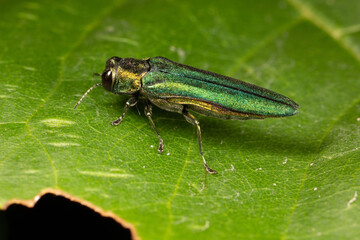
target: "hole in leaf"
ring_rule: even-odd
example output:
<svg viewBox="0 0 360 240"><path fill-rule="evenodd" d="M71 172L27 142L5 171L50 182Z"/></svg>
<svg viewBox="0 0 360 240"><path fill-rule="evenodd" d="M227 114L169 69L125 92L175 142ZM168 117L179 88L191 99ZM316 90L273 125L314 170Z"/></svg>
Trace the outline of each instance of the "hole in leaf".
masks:
<svg viewBox="0 0 360 240"><path fill-rule="evenodd" d="M104 216L97 211L76 201L71 200L64 196L51 193L45 193L37 200L33 206L24 206L28 203L21 204L21 200L7 206L6 210L0 211L0 237L7 239L98 239L134 239L133 229L126 228L116 220L109 216Z"/></svg>

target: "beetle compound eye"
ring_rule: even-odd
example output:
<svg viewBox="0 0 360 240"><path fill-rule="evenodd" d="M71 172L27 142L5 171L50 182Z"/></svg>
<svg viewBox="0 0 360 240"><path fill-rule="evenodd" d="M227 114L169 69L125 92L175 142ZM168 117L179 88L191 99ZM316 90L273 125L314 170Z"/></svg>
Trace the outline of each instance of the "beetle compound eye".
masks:
<svg viewBox="0 0 360 240"><path fill-rule="evenodd" d="M104 71L101 76L102 80L102 84L105 89L109 91L111 91L112 81L113 80L112 75L112 71L110 70L106 71Z"/></svg>

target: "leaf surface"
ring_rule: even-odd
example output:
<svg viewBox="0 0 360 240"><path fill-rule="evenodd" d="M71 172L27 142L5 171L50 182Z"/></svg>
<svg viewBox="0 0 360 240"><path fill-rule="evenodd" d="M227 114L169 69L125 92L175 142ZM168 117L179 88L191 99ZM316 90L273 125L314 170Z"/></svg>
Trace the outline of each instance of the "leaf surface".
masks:
<svg viewBox="0 0 360 240"><path fill-rule="evenodd" d="M358 204L360 155L360 80L360 3L354 0L340 1L249 1L110 1L103 3L94 0L50 2L40 0L35 2L2 2L0 21L0 67L0 140L2 144L0 159L0 206L12 199L31 199L44 188L59 189L114 213L134 225L142 239L246 239L353 239L358 237L360 217ZM107 59L113 56L141 58L163 56L178 62L226 75L259 85L290 97L300 105L299 114L291 118L242 121L224 121L198 115L203 134L204 153L210 166L220 173L216 176L205 174L198 148L195 129L185 121L181 115L154 108L153 118L165 142L164 154L156 152L158 140L143 113L144 103L129 111L121 125L114 128L110 123L121 115L127 97L114 95L100 88L94 89L74 112L72 108L84 92L99 80L90 76L94 72L101 72Z"/></svg>

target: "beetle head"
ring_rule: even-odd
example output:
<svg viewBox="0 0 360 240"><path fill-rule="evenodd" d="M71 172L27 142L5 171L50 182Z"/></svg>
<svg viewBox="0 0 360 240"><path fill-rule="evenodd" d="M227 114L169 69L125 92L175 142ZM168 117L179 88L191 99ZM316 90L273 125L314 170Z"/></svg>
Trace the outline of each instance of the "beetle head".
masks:
<svg viewBox="0 0 360 240"><path fill-rule="evenodd" d="M150 67L147 60L139 60L131 58L125 58L113 57L108 59L106 63L105 69L102 74L94 73L94 76L101 76L102 82L96 84L87 90L77 103L74 108L75 109L77 107L90 91L97 87L102 85L105 89L116 94L133 94L137 92L141 89L141 78L149 71Z"/></svg>
<svg viewBox="0 0 360 240"><path fill-rule="evenodd" d="M105 69L101 75L102 83L103 87L107 90L116 94L132 94L140 90L141 86L141 78L148 72L150 67L146 60L139 60L131 58L125 58L113 57L108 59L106 63Z"/></svg>

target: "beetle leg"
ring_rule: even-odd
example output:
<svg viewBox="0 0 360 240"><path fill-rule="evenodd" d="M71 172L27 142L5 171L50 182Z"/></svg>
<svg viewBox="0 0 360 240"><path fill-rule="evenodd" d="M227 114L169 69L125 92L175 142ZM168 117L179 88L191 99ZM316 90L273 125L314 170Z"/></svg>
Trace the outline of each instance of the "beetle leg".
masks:
<svg viewBox="0 0 360 240"><path fill-rule="evenodd" d="M159 141L159 145L158 152L161 153L163 152L164 144L162 139L153 121L151 115L152 117L152 106L149 100L148 103L144 110L146 116L147 116L152 127L156 133L158 137Z"/></svg>
<svg viewBox="0 0 360 240"><path fill-rule="evenodd" d="M190 113L184 107L183 114L186 120L193 125L195 125L197 130L198 141L200 153L203 160L204 166L208 173L209 172L211 174L216 174L217 172L209 167L206 162L205 158L203 154L202 142L201 135L201 130L199 121Z"/></svg>
<svg viewBox="0 0 360 240"><path fill-rule="evenodd" d="M112 122L112 125L119 125L127 112L130 108L131 107L135 106L137 104L138 98L134 96L127 100L127 101L125 105L123 114L119 117L119 118Z"/></svg>

